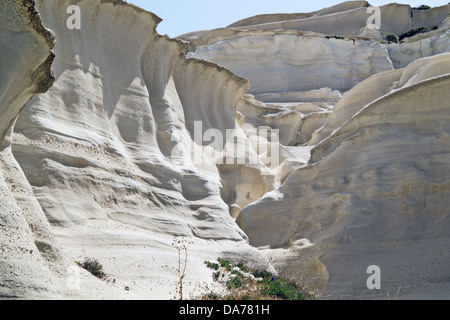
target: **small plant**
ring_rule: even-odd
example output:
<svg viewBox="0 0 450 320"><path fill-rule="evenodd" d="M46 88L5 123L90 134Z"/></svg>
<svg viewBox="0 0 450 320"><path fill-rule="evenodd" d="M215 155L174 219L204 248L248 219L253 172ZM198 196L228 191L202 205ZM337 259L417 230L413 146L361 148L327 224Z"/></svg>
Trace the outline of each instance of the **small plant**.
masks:
<svg viewBox="0 0 450 320"><path fill-rule="evenodd" d="M232 267L232 265L230 261L219 258L218 257L218 262L219 262L221 267L226 268L227 271L230 271Z"/></svg>
<svg viewBox="0 0 450 320"><path fill-rule="evenodd" d="M218 271L216 270L219 270L219 264L215 263L212 263L208 261L203 262L205 263L208 268Z"/></svg>
<svg viewBox="0 0 450 320"><path fill-rule="evenodd" d="M276 297L285 300L303 300L304 296L303 292L298 288L296 284L287 280L276 278L266 279L264 281L263 293L269 296Z"/></svg>
<svg viewBox="0 0 450 320"><path fill-rule="evenodd" d="M427 5L422 5L418 7L413 7L412 10L430 10L433 8Z"/></svg>
<svg viewBox="0 0 450 320"><path fill-rule="evenodd" d="M399 40L398 36L392 33L388 35L387 36L385 40L386 40L386 41L398 43L399 41Z"/></svg>
<svg viewBox="0 0 450 320"><path fill-rule="evenodd" d="M242 262L239 262L236 266L241 270L246 273L248 273L250 271L248 267Z"/></svg>
<svg viewBox="0 0 450 320"><path fill-rule="evenodd" d="M399 36L399 39L400 41L406 38L412 37L418 34L425 33L430 31L428 27L424 26L423 27L419 27L411 29L408 31Z"/></svg>
<svg viewBox="0 0 450 320"><path fill-rule="evenodd" d="M220 297L217 293L211 292L207 294L206 297L207 299L212 300L218 300Z"/></svg>
<svg viewBox="0 0 450 320"><path fill-rule="evenodd" d="M244 282L242 277L236 276L227 281L226 285L228 289L234 289L239 288L244 285L243 284Z"/></svg>
<svg viewBox="0 0 450 320"><path fill-rule="evenodd" d="M236 277L241 277L243 278L244 276L241 272L237 270L233 270L232 272L231 270L231 274L238 276Z"/></svg>
<svg viewBox="0 0 450 320"><path fill-rule="evenodd" d="M78 262L76 262L80 267L86 270L96 277L100 279L105 279L106 275L103 271L103 266L96 259L86 258L82 263Z"/></svg>
<svg viewBox="0 0 450 320"><path fill-rule="evenodd" d="M204 296L203 299L212 300L300 300L313 299L312 295L303 292L297 284L287 279L281 278L276 276L270 272L261 268L257 269L251 269L242 262L234 264L227 260L218 258L221 270L213 273L213 279L218 282L221 276L225 279L225 283L228 293L223 296L210 293ZM215 270L216 263L204 262L210 268Z"/></svg>
<svg viewBox="0 0 450 320"><path fill-rule="evenodd" d="M177 285L177 294L179 295L179 299L183 301L183 282L186 275L186 271L188 263L188 245L189 243L185 240L184 239L180 240L176 238L174 238L172 242L172 247L173 245L176 249L178 253L178 264L177 268L178 276L179 279Z"/></svg>

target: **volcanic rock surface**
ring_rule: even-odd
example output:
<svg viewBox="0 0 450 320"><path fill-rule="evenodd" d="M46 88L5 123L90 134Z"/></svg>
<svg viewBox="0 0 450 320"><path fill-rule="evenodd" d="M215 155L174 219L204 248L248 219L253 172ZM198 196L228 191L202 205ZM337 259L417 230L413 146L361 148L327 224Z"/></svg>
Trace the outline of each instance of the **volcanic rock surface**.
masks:
<svg viewBox="0 0 450 320"><path fill-rule="evenodd" d="M0 247L0 297L24 299L54 298L67 299L169 299L177 297L178 246L187 243L188 261L184 298L222 289L214 282L203 261L226 257L272 268L297 280L318 296L332 299L445 298L450 294L449 252L450 184L450 40L449 5L420 11L406 5L392 4L380 7L381 29L368 28L369 2L350 1L312 13L262 15L251 17L224 28L190 33L173 39L155 32L161 18L123 1L88 0L32 1L6 0L0 6L0 70L2 77L0 108ZM101 261L108 279L97 279L77 264L87 257ZM367 269L374 264L382 269L382 290L367 289ZM81 28L68 28L69 6L80 7ZM389 34L401 35L420 26L429 31L395 42L385 40Z"/></svg>

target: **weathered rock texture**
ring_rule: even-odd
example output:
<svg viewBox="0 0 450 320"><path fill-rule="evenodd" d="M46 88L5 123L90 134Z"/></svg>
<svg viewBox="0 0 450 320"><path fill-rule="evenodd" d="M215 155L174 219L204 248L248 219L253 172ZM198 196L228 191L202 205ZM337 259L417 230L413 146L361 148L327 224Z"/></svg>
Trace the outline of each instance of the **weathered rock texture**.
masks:
<svg viewBox="0 0 450 320"><path fill-rule="evenodd" d="M215 288L210 271L202 262L225 256L271 265L309 286L323 298L446 298L450 295L449 252L450 163L449 100L450 69L448 5L422 12L396 3L381 7L381 30L367 29L369 3L362 1L348 2L313 13L254 16L222 29L186 34L179 41L157 34L158 16L118 0L38 0L35 8L31 1L7 1L1 3L0 70L2 75L0 133L0 247L0 298L139 299L169 299L176 296L178 273L177 240L188 240L189 261L183 294L190 297ZM110 281L98 280L75 263L86 258L96 258L102 263ZM381 266L383 290L369 291L366 286L368 266ZM394 44L384 40L390 32L399 35L419 25L433 30ZM67 27L69 5L77 5L81 10L81 29Z"/></svg>
<svg viewBox="0 0 450 320"><path fill-rule="evenodd" d="M197 49L195 53L188 55L199 59L203 59L215 62L250 80L252 87L249 93L256 94L275 92L299 92L313 90L319 88L329 87L335 90L348 90L361 81L374 74L392 69L392 64L389 58L386 48L379 43L371 41L359 41L355 43L349 39L344 41L289 31L281 32L254 32L243 32L231 37Z"/></svg>
<svg viewBox="0 0 450 320"><path fill-rule="evenodd" d="M34 197L32 189L19 165L14 158L11 151L12 128L20 111L35 93L43 93L52 85L54 78L50 68L53 57L52 50L54 43L53 35L44 28L32 2L7 0L2 3L0 13L0 72L1 76L0 95L0 257L0 298L51 298L58 297L57 286L53 280L50 269L58 265L60 257L58 248L55 244L49 224L39 204Z"/></svg>
<svg viewBox="0 0 450 320"><path fill-rule="evenodd" d="M280 142L287 147L295 159L308 161L300 169L297 162L282 177L282 186L242 209L237 221L250 238L250 243L270 253L279 268L334 298L385 298L394 296L402 298L444 297L450 294L449 271L444 266L450 262L450 258L445 248L449 245L449 202L448 198L450 142L447 129L449 121L449 52L448 5L427 11L413 10L407 5L392 4L381 7L381 30L371 30L366 27L368 2L349 2L314 13L299 15L266 15L253 17L236 23L227 28L188 34L180 37L191 43L188 56L217 63L250 80L252 96L247 96L238 106L242 126L279 128ZM367 267L378 264L382 270L383 290L367 290ZM396 43L383 41L390 32L399 35L422 25L432 30Z"/></svg>
<svg viewBox="0 0 450 320"><path fill-rule="evenodd" d="M383 271L383 292L378 294L395 293L401 288L402 296L418 298L422 295L438 298L448 294L448 254L449 208L448 189L450 181L450 138L448 130L450 96L447 88L450 83L450 74L439 76L450 64L450 54L415 63L396 75L404 81L399 87L394 85L390 74L380 74L362 83L344 97L350 106L358 109L356 113L350 112L335 122L337 129L313 149L310 163L290 176L281 188L244 209L239 218L241 225L254 245L278 248L294 245L305 238L315 246L300 251L295 269L300 274L320 262L324 267L320 272L330 292L341 298L365 297L370 293L354 284L360 281L362 287L368 265L379 265ZM359 97L381 79L374 78L382 78L386 83L378 87L394 86L391 91L363 102ZM275 233L264 232L267 228L276 229Z"/></svg>
<svg viewBox="0 0 450 320"><path fill-rule="evenodd" d="M173 238L191 237L189 277L195 281L191 286L185 285L187 295L213 279L203 263L233 251L237 255L250 257L258 252L247 244L247 237L230 215L230 208L221 198L222 179L227 181L228 172L220 173L214 161L195 166L190 153L198 154L204 147L193 143L194 121L202 121L203 132L213 128L225 134L226 129L236 129L235 105L249 87L247 81L216 65L195 60L187 60L183 54L185 43L157 35L155 29L160 19L154 15L122 2L88 0L84 1L38 1L37 6L45 25L54 32L58 40L54 49L56 57L53 65L56 81L47 93L34 96L16 123L13 151L33 188L34 198L29 185L27 191L35 203L29 208L36 208L52 227L46 234L55 235L63 251L62 274L55 275L61 282L60 289L63 297L140 298L172 298L175 294L177 275L177 251L171 244ZM86 257L98 259L105 267L105 272L117 280L112 284L96 281L83 272L81 289L70 290L76 273L81 273L74 261L82 261ZM18 298L34 298L34 292L20 270L14 270L20 262L12 256L6 256L9 265L4 268L26 283L22 286L16 283ZM69 29L66 24L68 17L66 10L72 4L79 5L81 14L81 29ZM35 64L24 64L27 68L18 80L31 76ZM254 176L261 176L262 164L248 169ZM3 296L16 297L15 291L4 290ZM38 254L39 250L24 245L24 250ZM270 186L269 182L266 187L259 186L261 197ZM21 108L6 109L16 116ZM16 85L14 89L21 93L26 89ZM29 90L28 99L39 90ZM43 281L36 270L37 281ZM9 164L2 173L13 168ZM13 233L14 228L4 227ZM124 287L132 287L129 293Z"/></svg>

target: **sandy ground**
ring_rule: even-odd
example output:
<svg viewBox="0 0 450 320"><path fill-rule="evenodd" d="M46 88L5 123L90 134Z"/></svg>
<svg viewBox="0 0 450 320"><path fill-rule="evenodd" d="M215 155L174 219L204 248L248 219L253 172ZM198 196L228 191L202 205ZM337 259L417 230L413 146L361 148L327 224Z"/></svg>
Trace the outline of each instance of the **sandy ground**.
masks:
<svg viewBox="0 0 450 320"><path fill-rule="evenodd" d="M238 261L249 261L253 258L262 256L258 250L249 246L245 242L239 243L228 241L214 241L173 237L162 234L152 234L140 228L107 221L90 221L86 226L77 228L63 228L54 229L61 243L63 253L67 258L67 273L61 275L62 287L66 289L64 293L68 299L89 299L140 300L164 300L179 299L179 261L181 261L180 270L184 269L186 258L183 248L178 255L177 247L187 246L187 264L183 286L183 295L185 299L195 299L208 292L220 293L225 291L224 285L214 281L212 277L213 271L205 266L204 261L216 261L220 257L226 257ZM107 276L105 280L99 280L78 266L76 262L83 262L85 258L95 259L103 265L103 269Z"/></svg>

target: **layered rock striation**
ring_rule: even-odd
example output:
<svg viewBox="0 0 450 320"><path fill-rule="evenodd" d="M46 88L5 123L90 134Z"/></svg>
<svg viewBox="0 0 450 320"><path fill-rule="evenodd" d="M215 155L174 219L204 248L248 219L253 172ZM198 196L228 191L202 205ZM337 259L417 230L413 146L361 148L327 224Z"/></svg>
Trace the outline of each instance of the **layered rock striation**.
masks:
<svg viewBox="0 0 450 320"><path fill-rule="evenodd" d="M342 118L330 117L330 135L314 146L309 164L291 174L282 187L245 208L238 219L254 246L275 248L294 247L299 243L307 242L315 245L297 252L298 263L294 270L304 277L317 276L322 280L317 283L327 283L327 290L339 298L370 297L375 295L367 290L357 290L356 283L364 284L367 267L378 264L383 270L384 291L378 293L380 298L388 291L391 295L401 289L402 297L444 297L448 292L448 271L443 267L449 259L444 248L448 247L449 214L448 207L449 161L448 102L449 74L441 67L450 65L450 55L446 54L417 62L402 71L378 75L363 82L343 97L356 113L351 112ZM379 88L392 88L387 92L376 95L365 101L360 100L361 95L372 88L376 82ZM279 230L271 236L261 231L270 228ZM391 78L395 75L404 82L400 85ZM324 264L320 270L307 271L318 265Z"/></svg>
<svg viewBox="0 0 450 320"><path fill-rule="evenodd" d="M174 298L177 279L177 250L172 244L173 239L193 239L190 246L192 286L185 285L185 290L201 291L203 284L212 281L203 262L230 253L240 256L256 257L260 254L248 244L248 238L230 215L230 207L222 198L223 181L241 181L225 168L221 171L215 162L226 153L209 154L203 136L210 128L222 135L222 143L226 146L227 130L239 133L235 117L235 105L249 87L248 81L215 64L187 59L183 54L186 44L157 34L155 30L160 19L155 15L121 1L42 1L36 3L44 24L53 31L57 40L54 49L55 59L52 65L55 81L46 94L41 90L30 90L20 107L30 99L33 93L40 92L26 106L15 126L13 152L20 165L17 169L25 173L30 200L49 228L45 234L54 237L61 248L61 261L53 261L62 271L47 276L59 282L52 287L64 297L77 298ZM76 265L85 258L97 258L104 266L114 283L98 281ZM27 279L16 272L25 284L11 284L19 293L5 290L5 297L33 298L35 293ZM67 22L70 17L67 9L72 5L79 6L80 28L69 28ZM252 167L241 166L241 171L260 177L266 165L257 160ZM268 183L257 187L261 196L269 189L274 189L272 174L268 173ZM5 270L12 272L18 260L8 255ZM33 68L27 68L16 81L24 80L27 70L32 75ZM30 246L24 246L26 251L40 252ZM7 109L17 115L21 108ZM28 89L10 85L20 92ZM194 141L196 134L202 139ZM132 287L129 293L124 287Z"/></svg>
<svg viewBox="0 0 450 320"><path fill-rule="evenodd" d="M306 160L306 165L293 164L283 177L281 186L243 209L236 220L249 237L250 243L273 256L274 263L288 274L335 298L383 298L392 294L402 298L441 297L449 294L448 271L443 267L450 259L443 248L448 246L449 216L447 194L449 164L448 116L449 112L448 79L449 71L448 5L427 10L417 10L405 5L392 4L380 7L381 29L367 28L370 4L366 2L349 2L309 14L271 15L256 16L233 24L227 28L188 34L180 37L191 42L189 56L217 63L250 80L250 94L238 108L243 126L280 128L280 141L296 158ZM368 266L379 265L383 273L383 290L367 290ZM426 32L404 38L404 34L422 27ZM385 41L389 34L395 35L397 41Z"/></svg>
<svg viewBox="0 0 450 320"><path fill-rule="evenodd" d="M448 253L450 160L449 105L450 71L448 5L428 10L416 10L406 5L393 4L380 7L381 30L368 28L370 3L363 1L350 1L312 13L262 15L248 18L222 29L194 32L173 40L156 32L160 17L120 0L7 1L1 4L0 107L0 247L0 298L133 299L169 299L179 297L178 246L187 244L189 260L183 295L193 297L216 286L203 261L225 256L264 265L294 278L322 297L360 299L407 298L441 298L449 295ZM98 258L109 278L100 280L78 266L83 258ZM375 265L382 269L382 290L367 289L368 267ZM427 27L427 31L397 42L385 40L391 32L397 38L416 27ZM70 26L67 19L80 19L78 27Z"/></svg>
<svg viewBox="0 0 450 320"><path fill-rule="evenodd" d="M44 27L32 1L17 1L9 0L2 3L0 13L0 52L0 71L2 81L0 87L0 248L0 298L20 298L24 296L35 299L59 297L59 292L51 272L57 270L61 257L48 221L33 194L32 188L11 152L12 131L18 115L35 93L45 93L54 81L54 76L50 68L53 58L54 35Z"/></svg>

